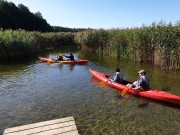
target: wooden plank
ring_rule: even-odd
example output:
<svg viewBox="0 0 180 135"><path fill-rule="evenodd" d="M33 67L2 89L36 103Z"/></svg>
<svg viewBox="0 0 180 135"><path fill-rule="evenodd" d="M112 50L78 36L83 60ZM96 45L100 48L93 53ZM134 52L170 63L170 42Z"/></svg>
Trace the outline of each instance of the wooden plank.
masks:
<svg viewBox="0 0 180 135"><path fill-rule="evenodd" d="M41 122L27 125L11 128L9 128L5 130L3 135L59 135L57 134L64 135L79 135L77 129L76 125L75 124L74 118L72 116L70 117L69 117L53 120Z"/></svg>
<svg viewBox="0 0 180 135"><path fill-rule="evenodd" d="M35 128L28 129L24 130L17 131L16 130L16 135L34 134L32 135L36 134L38 135L39 133L43 133L43 132L47 133L52 132L58 132L58 133L71 131L72 130L77 130L73 128L76 128L75 122L73 121L70 122L68 122L60 124L48 125ZM15 132L10 132L14 134ZM10 135L9 133L8 135Z"/></svg>
<svg viewBox="0 0 180 135"><path fill-rule="evenodd" d="M46 132L41 132L33 134L34 135L51 135L60 134L67 133L73 131L77 131L77 129L75 125L74 125L72 126L71 126L59 129L44 131ZM31 134L26 134L29 135L33 135ZM21 135L22 135L22 134L21 133Z"/></svg>
<svg viewBox="0 0 180 135"><path fill-rule="evenodd" d="M51 125L57 123L62 123L70 121L74 121L74 119L71 115L71 117L69 117L58 119L48 121L42 122L31 124L21 126L12 128L9 128L5 130L5 133L14 132L18 131L23 130L31 129L44 126L49 125Z"/></svg>

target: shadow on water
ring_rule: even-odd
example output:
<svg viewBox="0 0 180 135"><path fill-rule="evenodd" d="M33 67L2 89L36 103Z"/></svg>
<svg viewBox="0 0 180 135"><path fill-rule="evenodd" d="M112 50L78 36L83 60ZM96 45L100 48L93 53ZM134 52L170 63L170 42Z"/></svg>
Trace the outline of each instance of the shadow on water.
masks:
<svg viewBox="0 0 180 135"><path fill-rule="evenodd" d="M142 97L135 95L136 98L142 100L149 102L150 102L161 105L166 106L172 108L174 108L179 110L180 108L180 106L175 104L167 103L168 102L159 101L147 98Z"/></svg>

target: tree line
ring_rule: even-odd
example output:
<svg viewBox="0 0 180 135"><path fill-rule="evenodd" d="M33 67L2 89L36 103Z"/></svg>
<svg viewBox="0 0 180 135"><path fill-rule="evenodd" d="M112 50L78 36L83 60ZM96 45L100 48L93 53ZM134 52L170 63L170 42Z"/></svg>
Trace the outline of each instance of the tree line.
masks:
<svg viewBox="0 0 180 135"><path fill-rule="evenodd" d="M27 31L31 31L50 32L76 32L85 30L87 29L83 29L79 28L80 29L62 27L58 26L52 26L49 24L47 22L39 11L35 13L30 12L29 8L26 6L22 4L20 4L17 6L12 2L8 2L4 0L0 0L0 28L5 29L3 30L10 29L15 30L22 29Z"/></svg>

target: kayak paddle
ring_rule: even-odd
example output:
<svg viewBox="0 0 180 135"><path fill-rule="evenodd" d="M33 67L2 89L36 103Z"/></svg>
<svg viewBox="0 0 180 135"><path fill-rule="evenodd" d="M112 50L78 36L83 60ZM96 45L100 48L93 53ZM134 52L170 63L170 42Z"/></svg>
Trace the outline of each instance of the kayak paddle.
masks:
<svg viewBox="0 0 180 135"><path fill-rule="evenodd" d="M48 65L49 64L53 62L55 62L55 60L53 59L49 59L48 61Z"/></svg>
<svg viewBox="0 0 180 135"><path fill-rule="evenodd" d="M100 82L100 86L103 87L106 83L107 82Z"/></svg>
<svg viewBox="0 0 180 135"><path fill-rule="evenodd" d="M127 88L123 90L121 94L121 96L123 96L128 92L126 91L130 88Z"/></svg>
<svg viewBox="0 0 180 135"><path fill-rule="evenodd" d="M52 60L53 59L48 60L48 64L49 64L53 61Z"/></svg>
<svg viewBox="0 0 180 135"><path fill-rule="evenodd" d="M129 87L124 89L121 94L121 96L124 96L131 87L130 85Z"/></svg>
<svg viewBox="0 0 180 135"><path fill-rule="evenodd" d="M100 82L100 86L102 87L109 81L111 81L110 78L109 80L105 82Z"/></svg>

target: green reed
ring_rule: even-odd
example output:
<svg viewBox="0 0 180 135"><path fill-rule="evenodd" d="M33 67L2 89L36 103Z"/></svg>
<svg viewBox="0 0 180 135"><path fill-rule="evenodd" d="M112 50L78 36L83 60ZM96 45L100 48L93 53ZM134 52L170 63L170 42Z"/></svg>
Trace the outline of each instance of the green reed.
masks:
<svg viewBox="0 0 180 135"><path fill-rule="evenodd" d="M15 31L9 30L5 31L1 30L0 33L0 57L1 59L6 58L11 58L23 56L28 55L35 53L39 49L37 45L35 36L31 33L27 33L27 32L20 30L22 31Z"/></svg>
<svg viewBox="0 0 180 135"><path fill-rule="evenodd" d="M11 30L7 30L3 31L1 28L0 33L0 59L12 59L17 57L28 56L37 53L41 50L45 48L52 47L58 47L61 45L74 45L75 43L74 38L74 34L72 33L47 33L33 32L29 32L22 30L17 30L15 31Z"/></svg>
<svg viewBox="0 0 180 135"><path fill-rule="evenodd" d="M19 30L14 31L10 30L0 30L0 59L14 58L33 54L45 48L52 47L56 48L62 45L74 45L81 44L83 50L87 50L90 52L95 52L114 57L121 58L126 58L133 61L144 62L151 62L156 65L160 66L164 68L173 69L180 69L180 23L173 26L170 24L165 24L163 21L158 23L154 23L149 26L143 26L139 28L123 29L118 29L102 30L104 29L96 30L88 30L83 32L75 33L68 32L66 33L62 32L58 33L50 33L30 32Z"/></svg>
<svg viewBox="0 0 180 135"><path fill-rule="evenodd" d="M89 50L87 51L92 51L105 54L105 55L114 56L118 58L128 58L129 60L141 62L150 62L161 67L171 69L180 69L180 25L176 23L175 27L170 24L166 24L163 22L159 22L158 24L154 23L152 25L148 26L143 26L139 28L125 29L98 30L93 30L82 32L77 34L75 38L77 42L81 44L83 48Z"/></svg>
<svg viewBox="0 0 180 135"><path fill-rule="evenodd" d="M75 34L70 32L59 32L57 33L52 32L48 33L41 33L41 34L38 41L39 41L41 45L44 45L41 47L45 47L49 46L54 47L58 47L62 45L64 46L67 45L73 45L75 44L74 37Z"/></svg>

